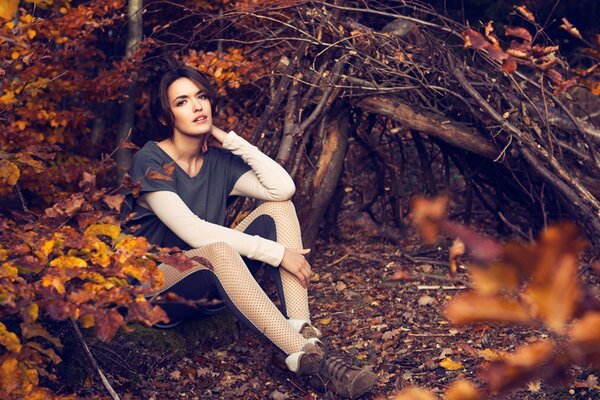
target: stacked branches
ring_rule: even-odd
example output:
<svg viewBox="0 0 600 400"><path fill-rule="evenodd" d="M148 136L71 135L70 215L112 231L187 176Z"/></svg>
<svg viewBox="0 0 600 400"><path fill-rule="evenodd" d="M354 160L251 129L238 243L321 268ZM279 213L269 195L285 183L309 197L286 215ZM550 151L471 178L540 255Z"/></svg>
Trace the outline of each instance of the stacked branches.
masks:
<svg viewBox="0 0 600 400"><path fill-rule="evenodd" d="M337 185L350 135L367 145L376 131L392 142L403 132L414 141L424 168L431 157L419 134L424 134L464 175L472 192L495 214L499 221L524 236L531 238L524 226L542 227L565 212L576 219L595 241L600 230L600 162L597 157L600 135L597 117L589 112L598 99L581 86L597 83L598 44L590 46L586 68L575 70L558 53L528 10L517 7L525 28L507 28L504 43L493 32L493 26L488 24L483 33L446 18L421 2L408 0L395 2L238 1L234 9L211 17L196 25L193 40L211 41L219 45L246 45L248 57L271 60L278 54L278 62L271 65L272 72L253 82L261 90L246 104L249 112L259 116L251 138L258 141L287 168L297 180L305 205L301 211L309 242L315 238L317 229ZM398 147L372 147L389 173L399 158L386 153ZM572 33L574 29L566 20L564 27ZM522 215L515 215L515 204L519 206ZM191 10L190 18L202 16Z"/></svg>

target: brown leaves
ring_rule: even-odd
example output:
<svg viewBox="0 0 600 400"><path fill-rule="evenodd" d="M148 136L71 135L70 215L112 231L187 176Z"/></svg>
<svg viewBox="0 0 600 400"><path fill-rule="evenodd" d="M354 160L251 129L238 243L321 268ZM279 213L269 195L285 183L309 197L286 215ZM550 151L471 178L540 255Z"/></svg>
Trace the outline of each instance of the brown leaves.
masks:
<svg viewBox="0 0 600 400"><path fill-rule="evenodd" d="M532 320L526 309L517 301L493 296L485 296L481 295L476 292L472 292L455 297L446 308L446 316L452 323L459 324L477 322L507 322L524 323Z"/></svg>
<svg viewBox="0 0 600 400"><path fill-rule="evenodd" d="M562 23L560 26L560 28L566 31L571 35L581 40L583 40L583 38L579 30L570 23L567 18L562 18Z"/></svg>
<svg viewBox="0 0 600 400"><path fill-rule="evenodd" d="M556 349L554 344L549 341L539 341L530 345L522 346L514 353L507 356L501 361L492 363L487 369L482 372L482 376L487 382L491 391L495 393L500 392L504 392L512 388L530 381L540 375L540 368L550 362L556 355ZM546 372L553 372L549 370Z"/></svg>
<svg viewBox="0 0 600 400"><path fill-rule="evenodd" d="M420 229L420 233L426 242L432 243L436 240L440 230L440 224L446 217L446 210L448 203L448 197L438 197L440 198L432 199L418 198L414 199L411 205L412 211L412 222Z"/></svg>
<svg viewBox="0 0 600 400"><path fill-rule="evenodd" d="M16 184L18 180L20 175L20 171L18 167L12 162L7 160L0 160L0 190L8 188L9 190Z"/></svg>
<svg viewBox="0 0 600 400"><path fill-rule="evenodd" d="M99 339L104 342L110 341L124 322L123 316L115 309L110 309L103 312L95 313L95 320L96 334Z"/></svg>
<svg viewBox="0 0 600 400"><path fill-rule="evenodd" d="M532 41L532 37L529 31L522 27L511 27L507 26L506 28L505 26L505 33L507 36L511 36L519 38L527 42L531 42Z"/></svg>
<svg viewBox="0 0 600 400"><path fill-rule="evenodd" d="M533 14L526 6L522 5L515 7L515 9L524 17L531 22L535 22L535 18Z"/></svg>

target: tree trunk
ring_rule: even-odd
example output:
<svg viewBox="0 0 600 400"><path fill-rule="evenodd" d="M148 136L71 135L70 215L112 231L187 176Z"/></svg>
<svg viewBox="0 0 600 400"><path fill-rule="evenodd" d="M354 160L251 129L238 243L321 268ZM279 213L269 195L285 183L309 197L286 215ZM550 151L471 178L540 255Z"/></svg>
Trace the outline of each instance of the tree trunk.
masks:
<svg viewBox="0 0 600 400"><path fill-rule="evenodd" d="M118 129L118 144L128 139L134 122L135 112L135 104L138 90L137 83L137 75L134 71L132 74L132 80L126 91L126 96L123 104ZM129 59L142 39L143 29L142 12L143 4L143 0L129 0L128 5L128 35L125 59ZM130 163L131 157L131 151L127 149L121 149L117 154L117 159L118 169L121 173L127 169Z"/></svg>
<svg viewBox="0 0 600 400"><path fill-rule="evenodd" d="M349 124L348 113L338 113L327 127L320 155L316 164L316 168L309 185L309 193L303 193L301 198L306 200L299 208L299 212L303 235L303 243L305 248L312 248L318 237L321 224L328 206L335 192L342 170L348 146L348 134Z"/></svg>

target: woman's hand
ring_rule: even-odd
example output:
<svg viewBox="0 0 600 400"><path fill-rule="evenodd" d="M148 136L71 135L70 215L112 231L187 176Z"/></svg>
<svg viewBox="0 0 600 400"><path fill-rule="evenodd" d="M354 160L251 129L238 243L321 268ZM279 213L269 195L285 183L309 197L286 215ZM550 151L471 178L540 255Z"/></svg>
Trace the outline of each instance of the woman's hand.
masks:
<svg viewBox="0 0 600 400"><path fill-rule="evenodd" d="M310 277L312 274L311 266L303 255L310 253L310 249L303 249L299 250L288 248L286 248L280 266L296 277L305 288L308 286Z"/></svg>
<svg viewBox="0 0 600 400"><path fill-rule="evenodd" d="M227 132L226 132L214 125L212 125L211 135L212 133L212 135L218 142L223 143L223 142L227 136Z"/></svg>

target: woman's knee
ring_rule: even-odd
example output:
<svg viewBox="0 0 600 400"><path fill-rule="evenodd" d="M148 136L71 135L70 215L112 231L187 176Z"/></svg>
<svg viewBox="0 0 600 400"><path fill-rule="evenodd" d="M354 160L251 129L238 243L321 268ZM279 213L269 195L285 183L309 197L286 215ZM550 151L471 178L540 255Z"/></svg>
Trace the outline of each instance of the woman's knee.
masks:
<svg viewBox="0 0 600 400"><path fill-rule="evenodd" d="M201 247L201 248L191 250L185 253L191 257L196 256L204 258L212 264L213 270L218 266L224 264L232 264L241 261L241 257L235 248L226 242L215 242Z"/></svg>
<svg viewBox="0 0 600 400"><path fill-rule="evenodd" d="M259 209L265 213L271 216L275 219L278 219L284 217L290 217L297 218L296 213L295 207L291 199L286 201L270 201L262 203L257 209Z"/></svg>

